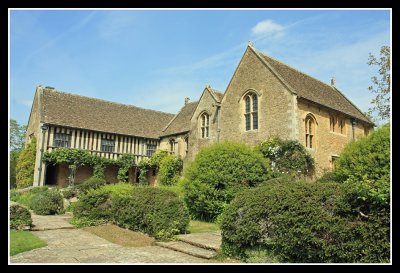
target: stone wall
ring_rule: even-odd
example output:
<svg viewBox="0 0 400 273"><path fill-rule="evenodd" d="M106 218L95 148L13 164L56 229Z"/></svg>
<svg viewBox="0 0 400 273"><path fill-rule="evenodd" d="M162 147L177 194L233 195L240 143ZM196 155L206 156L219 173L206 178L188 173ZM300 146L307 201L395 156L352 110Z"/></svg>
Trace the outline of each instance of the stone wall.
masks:
<svg viewBox="0 0 400 273"><path fill-rule="evenodd" d="M294 107L295 103L295 98L292 94L282 83L263 63L250 47L248 47L227 89L224 97L222 101L221 116L221 141L227 140L246 143L254 145L266 139L270 136L277 136L287 139L294 139L296 128ZM258 95L258 129L245 131L245 107L244 96L250 92Z"/></svg>
<svg viewBox="0 0 400 273"><path fill-rule="evenodd" d="M316 176L319 177L326 171L330 171L333 167L332 162L332 157L340 156L340 154L345 145L350 142L353 138L352 126L350 118L340 113L312 103L299 100L298 103L298 126L299 130L298 139L306 147L305 130L305 119L308 114L312 114L315 118L316 122L313 148L306 148L314 158L316 163ZM343 118L345 121L345 125L343 134L337 131L332 132L330 128L330 114L336 116ZM358 121L355 127L355 135L356 139L364 135L364 126L371 127L365 123Z"/></svg>
<svg viewBox="0 0 400 273"><path fill-rule="evenodd" d="M105 177L105 181L106 179L107 184L113 184L118 183L118 181L117 177L119 168L117 166L107 165L104 171Z"/></svg>
<svg viewBox="0 0 400 273"><path fill-rule="evenodd" d="M210 93L207 88L203 92L197 107L192 117L191 121L189 138L188 145L189 147L187 157L184 161L184 167L186 166L188 161L192 161L199 150L204 147L217 142L218 138L218 133L217 129L218 125L218 107L216 107L216 101ZM209 116L209 137L205 138L202 138L201 131L201 115L206 112Z"/></svg>

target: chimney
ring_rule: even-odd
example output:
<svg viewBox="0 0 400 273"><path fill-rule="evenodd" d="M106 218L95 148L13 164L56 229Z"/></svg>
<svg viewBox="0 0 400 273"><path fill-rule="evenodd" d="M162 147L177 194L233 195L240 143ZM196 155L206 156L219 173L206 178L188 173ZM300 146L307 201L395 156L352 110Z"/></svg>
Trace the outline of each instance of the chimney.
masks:
<svg viewBox="0 0 400 273"><path fill-rule="evenodd" d="M187 105L190 99L189 97L185 97L185 105Z"/></svg>
<svg viewBox="0 0 400 273"><path fill-rule="evenodd" d="M336 82L335 77L332 77L331 80L331 85L332 87L336 87Z"/></svg>

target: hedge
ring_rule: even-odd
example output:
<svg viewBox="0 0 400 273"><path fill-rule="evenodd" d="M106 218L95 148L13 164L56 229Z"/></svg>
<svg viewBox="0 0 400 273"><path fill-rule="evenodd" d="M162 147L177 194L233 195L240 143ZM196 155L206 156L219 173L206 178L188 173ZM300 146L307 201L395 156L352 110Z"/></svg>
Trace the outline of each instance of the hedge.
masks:
<svg viewBox="0 0 400 273"><path fill-rule="evenodd" d="M373 214L371 218L365 219L355 215L349 207L339 205L348 194L341 184L330 183L286 182L270 182L262 186L242 192L237 196L227 208L222 216L222 251L228 255L248 259L249 250L260 249L272 254L281 262L388 262L390 257L389 236L389 215L383 211L379 214Z"/></svg>
<svg viewBox="0 0 400 273"><path fill-rule="evenodd" d="M127 196L117 197L113 203L112 214L116 223L120 226L134 230L141 231L155 237L157 239L168 239L179 233L184 233L189 223L189 215L184 203L179 199L178 195L170 191L157 188L144 187L140 188L136 188L134 192L131 196Z"/></svg>

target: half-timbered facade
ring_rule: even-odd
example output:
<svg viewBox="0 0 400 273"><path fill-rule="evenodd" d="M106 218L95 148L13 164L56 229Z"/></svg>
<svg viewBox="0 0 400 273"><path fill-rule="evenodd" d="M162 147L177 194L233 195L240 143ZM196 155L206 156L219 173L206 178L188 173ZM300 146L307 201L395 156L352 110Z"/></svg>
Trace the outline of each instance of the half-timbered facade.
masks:
<svg viewBox="0 0 400 273"><path fill-rule="evenodd" d="M27 130L27 141L35 136L37 140L37 153L34 179L35 185L56 184L61 186L66 184L70 172L67 165L46 166L41 159L44 152L60 148L71 148L87 150L94 155L111 159L115 159L124 154L131 154L135 156L135 161L139 162L144 158L150 157L159 147L159 131L172 119L173 115L166 113L86 97L62 92L49 88L39 86L36 91ZM93 170L90 166L83 166L78 169L74 180L78 183L92 176ZM105 169L106 180L112 183L116 181L118 168L110 166ZM136 171L133 167L129 172L129 180L132 182L136 181Z"/></svg>

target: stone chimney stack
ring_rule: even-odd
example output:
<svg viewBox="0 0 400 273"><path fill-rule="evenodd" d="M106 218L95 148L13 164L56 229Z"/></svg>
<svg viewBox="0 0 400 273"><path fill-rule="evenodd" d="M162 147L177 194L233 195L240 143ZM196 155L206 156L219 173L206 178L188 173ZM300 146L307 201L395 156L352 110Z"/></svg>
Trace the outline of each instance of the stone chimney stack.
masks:
<svg viewBox="0 0 400 273"><path fill-rule="evenodd" d="M189 97L185 97L185 105L187 105L190 99Z"/></svg>
<svg viewBox="0 0 400 273"><path fill-rule="evenodd" d="M336 82L335 77L332 77L331 81L331 85L332 87L336 87Z"/></svg>

